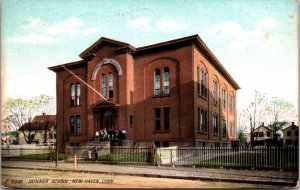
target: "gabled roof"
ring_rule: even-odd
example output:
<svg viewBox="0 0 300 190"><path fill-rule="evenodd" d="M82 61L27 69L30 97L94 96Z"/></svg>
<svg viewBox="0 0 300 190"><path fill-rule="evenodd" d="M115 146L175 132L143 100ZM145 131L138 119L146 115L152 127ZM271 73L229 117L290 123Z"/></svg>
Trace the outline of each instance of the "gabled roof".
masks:
<svg viewBox="0 0 300 190"><path fill-rule="evenodd" d="M45 125L48 125L48 130L50 130L50 127L54 126L56 119L56 115L48 115L42 116L44 115L39 115L34 117L31 123L26 123L19 128L19 131L38 130L45 130Z"/></svg>
<svg viewBox="0 0 300 190"><path fill-rule="evenodd" d="M108 101L103 100L105 101L102 101L98 103L96 103L93 107L93 108L97 108L110 107L116 107L119 105Z"/></svg>
<svg viewBox="0 0 300 190"><path fill-rule="evenodd" d="M96 52L98 48L102 46L102 44L110 44L115 45L118 47L114 50L119 50L125 48L127 48L134 51L135 49L136 48L127 43L119 41L104 37L101 37L101 38L85 50L79 55L82 59L83 59L91 55L95 52Z"/></svg>
<svg viewBox="0 0 300 190"><path fill-rule="evenodd" d="M184 46L194 44L197 48L212 64L233 86L237 90L241 88L237 83L224 67L221 63L207 46L199 36L198 34L195 35L189 36L172 40L167 41L137 48L136 48L128 43L118 41L104 37L102 37L79 55L83 60L66 64L55 66L53 67L49 67L49 69L56 72L64 69L64 67L74 67L77 65L82 65L87 63L87 62L94 54L99 48L107 44L115 46L114 51L121 51L128 50L134 57L160 51Z"/></svg>
<svg viewBox="0 0 300 190"><path fill-rule="evenodd" d="M264 126L265 125L261 125L254 129L255 130L256 130L263 127L264 128L268 129L266 130L274 131L268 127Z"/></svg>
<svg viewBox="0 0 300 190"><path fill-rule="evenodd" d="M281 130L283 131L287 129L294 128L299 128L296 124L295 126L293 122L292 121L292 125L289 126L284 129Z"/></svg>

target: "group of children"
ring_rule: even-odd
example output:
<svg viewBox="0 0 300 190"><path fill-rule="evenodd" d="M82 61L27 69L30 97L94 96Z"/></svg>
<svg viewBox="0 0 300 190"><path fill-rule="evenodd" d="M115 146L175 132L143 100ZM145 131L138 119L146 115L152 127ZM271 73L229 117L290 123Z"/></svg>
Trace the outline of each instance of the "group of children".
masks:
<svg viewBox="0 0 300 190"><path fill-rule="evenodd" d="M104 129L102 129L98 131L96 131L95 136L95 141L98 142L104 142L111 141L124 140L126 135L126 133L125 129L117 130L109 129L108 131L105 127Z"/></svg>

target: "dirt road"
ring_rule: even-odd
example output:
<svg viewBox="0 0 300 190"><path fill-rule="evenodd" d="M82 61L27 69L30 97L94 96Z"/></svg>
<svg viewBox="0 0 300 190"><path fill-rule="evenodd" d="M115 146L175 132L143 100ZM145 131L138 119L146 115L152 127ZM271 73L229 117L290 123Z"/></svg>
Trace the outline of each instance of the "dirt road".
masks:
<svg viewBox="0 0 300 190"><path fill-rule="evenodd" d="M102 174L80 173L65 172L49 171L31 170L15 169L7 169L3 168L2 171L2 186L8 187L23 188L126 188L195 188L273 188L276 186L238 183L214 182L205 181L185 180L175 179L159 178L139 177L133 176L111 175Z"/></svg>

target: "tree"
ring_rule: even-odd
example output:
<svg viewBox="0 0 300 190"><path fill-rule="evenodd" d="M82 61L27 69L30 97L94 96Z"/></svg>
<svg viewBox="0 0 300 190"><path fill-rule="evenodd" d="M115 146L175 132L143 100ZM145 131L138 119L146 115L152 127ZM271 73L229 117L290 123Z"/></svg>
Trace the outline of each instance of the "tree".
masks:
<svg viewBox="0 0 300 190"><path fill-rule="evenodd" d="M254 100L255 101L251 102L250 106L244 110L243 109L243 114L246 119L248 120L250 128L250 141L252 147L254 144L254 136L253 132L256 127L263 122L266 114L267 109L266 111L267 100L266 95L265 93L261 93L257 91L255 91L255 95Z"/></svg>
<svg viewBox="0 0 300 190"><path fill-rule="evenodd" d="M10 129L16 130L20 129L24 136L25 140L28 144L32 143L33 139L36 134L33 124L31 124L31 122L34 116L35 112L35 106L33 101L32 100L28 100L18 99L9 98L6 103L5 105L5 109L8 115L4 120L5 124L10 127Z"/></svg>
<svg viewBox="0 0 300 190"><path fill-rule="evenodd" d="M43 124L44 132L44 143L48 142L47 141L47 134L52 123L54 125L51 114L53 114L54 110L54 104L53 97L44 94L40 94L42 95L33 98L36 105L37 111L38 113L42 113L42 117L39 117L39 121L36 121Z"/></svg>
<svg viewBox="0 0 300 190"><path fill-rule="evenodd" d="M267 112L269 117L270 125L269 125L272 130L273 128L274 133L273 137L275 138L273 139L275 146L278 142L278 131L281 130L284 125L288 123L287 121L291 119L289 118L294 115L295 115L295 109L292 103L289 102L282 99L278 99L277 97L273 97L270 101L267 106Z"/></svg>
<svg viewBox="0 0 300 190"><path fill-rule="evenodd" d="M42 121L47 131L49 118L45 116L44 118L40 119L40 116L36 121L32 121L34 117L39 114L44 113L50 114L53 109L54 111L54 106L52 106L53 99L49 96L43 95L30 99L17 99L9 98L6 102L4 109L8 115L3 120L6 125L12 130L19 130L24 136L25 141L30 145L32 143L36 134L36 130Z"/></svg>

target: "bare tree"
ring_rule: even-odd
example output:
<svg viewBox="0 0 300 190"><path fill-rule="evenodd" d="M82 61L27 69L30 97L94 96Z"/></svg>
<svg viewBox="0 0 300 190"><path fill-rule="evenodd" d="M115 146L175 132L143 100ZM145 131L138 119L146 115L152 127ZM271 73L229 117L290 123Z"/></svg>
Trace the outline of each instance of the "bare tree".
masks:
<svg viewBox="0 0 300 190"><path fill-rule="evenodd" d="M274 143L277 144L278 142L278 131L281 130L284 125L288 123L289 120L294 116L296 112L293 104L289 102L282 99L278 99L277 97L273 97L270 101L267 106L267 110L268 116L270 122L269 126L273 129L274 133L273 138L274 136Z"/></svg>
<svg viewBox="0 0 300 190"><path fill-rule="evenodd" d="M35 126L33 126L32 122L31 122L36 112L35 103L31 100L15 99L9 98L6 103L5 105L5 109L8 115L7 116L4 120L4 123L10 127L10 129L16 130L20 129L24 136L25 140L28 144L32 143L33 140L35 135L36 135L36 131L34 130Z"/></svg>
<svg viewBox="0 0 300 190"><path fill-rule="evenodd" d="M3 121L8 126L13 130L19 130L24 136L25 141L29 144L33 142L36 132L39 128L40 125L43 125L45 130L45 136L44 140L46 143L47 132L48 132L51 120L51 116L48 116L54 111L54 107L53 98L49 96L45 95L41 95L31 99L17 99L9 98L6 103L4 108L7 114ZM39 117L36 115L40 115L43 114L43 115Z"/></svg>
<svg viewBox="0 0 300 190"><path fill-rule="evenodd" d="M42 115L41 117L37 117L37 121L35 122L38 122L43 125L44 131L44 143L46 143L48 139L46 138L48 137L47 133L48 133L51 126L54 126L53 113L55 109L55 105L53 99L53 97L43 94L41 95L33 98L36 105L37 111L38 113Z"/></svg>
<svg viewBox="0 0 300 190"><path fill-rule="evenodd" d="M255 95L254 100L247 109L243 110L243 114L246 119L248 120L250 128L250 140L252 147L254 144L254 137L253 133L254 129L258 126L264 121L267 111L266 107L267 103L266 93L261 93L257 91L255 91Z"/></svg>

